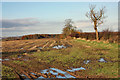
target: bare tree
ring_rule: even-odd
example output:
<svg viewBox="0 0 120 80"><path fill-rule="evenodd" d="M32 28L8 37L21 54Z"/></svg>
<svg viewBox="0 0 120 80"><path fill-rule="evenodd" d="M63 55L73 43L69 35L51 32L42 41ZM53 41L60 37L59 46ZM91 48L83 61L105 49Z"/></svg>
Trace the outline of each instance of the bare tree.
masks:
<svg viewBox="0 0 120 80"><path fill-rule="evenodd" d="M66 19L65 22L65 26L62 31L64 31L61 33L63 33L65 37L69 36L70 34L76 30L76 29L77 28L72 25L73 23L72 19Z"/></svg>
<svg viewBox="0 0 120 80"><path fill-rule="evenodd" d="M106 7L104 7L100 9L98 10L100 11L96 11L96 9L95 11L96 5L90 5L90 11L86 13L86 15L93 23L94 21L94 29L96 33L96 39L99 40L99 37L97 27L101 24L103 23L103 19L107 17L104 16L105 10L104 12L105 8Z"/></svg>

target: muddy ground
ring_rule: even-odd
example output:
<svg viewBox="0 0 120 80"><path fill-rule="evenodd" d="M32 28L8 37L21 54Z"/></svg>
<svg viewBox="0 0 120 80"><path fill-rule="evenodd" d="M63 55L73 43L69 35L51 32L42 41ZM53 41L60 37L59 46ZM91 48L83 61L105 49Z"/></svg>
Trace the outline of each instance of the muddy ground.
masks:
<svg viewBox="0 0 120 80"><path fill-rule="evenodd" d="M50 78L54 79L59 78L65 79L66 78L118 78L118 48L117 44L106 43L93 41L79 40L68 40L48 39L35 39L33 40L25 40L7 41L3 41L2 44L2 51L3 55L2 56L2 62L3 66L2 71L2 77L5 78L12 78L27 79L25 78L34 79L43 79Z"/></svg>

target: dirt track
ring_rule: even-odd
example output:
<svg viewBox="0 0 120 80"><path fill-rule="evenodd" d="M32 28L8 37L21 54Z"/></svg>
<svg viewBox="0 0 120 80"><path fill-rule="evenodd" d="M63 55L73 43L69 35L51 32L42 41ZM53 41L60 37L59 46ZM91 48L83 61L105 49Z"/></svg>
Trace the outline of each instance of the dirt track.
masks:
<svg viewBox="0 0 120 80"><path fill-rule="evenodd" d="M19 53L32 52L36 52L38 49L39 51L41 46L42 50L46 49L44 50L48 49L46 48L52 49L53 46L61 44L60 45L68 46L72 46L73 45L69 42L65 40L61 40L47 39L40 39L42 40L37 39L35 40L23 40L9 41L3 41L2 44L2 51L3 55L5 53Z"/></svg>
<svg viewBox="0 0 120 80"><path fill-rule="evenodd" d="M26 76L31 79L35 79L39 77L46 78L55 78L60 76L61 77L65 77L65 75L64 73L66 73L76 78L106 78L112 77L108 75L101 75L104 73L97 75L96 74L97 72L98 74L100 70L104 71L108 71L105 69L107 69L111 70L110 66L115 66L113 67L114 71L112 73L108 72L105 74L109 74L116 78L117 77L112 74L117 74L117 58L114 57L113 54L117 53L118 48L113 46L110 44L99 43L95 42L93 46L93 42L79 41L71 40L67 40L49 39L37 39L33 40L25 40L7 41L3 41L2 44L3 45L2 50L3 53L2 57L3 59L2 63L3 65L8 66L13 69L13 73L16 74L17 79L18 77L22 79ZM50 73L50 68L54 68L64 71L65 72L61 73L59 71L57 77L55 74L56 71L52 70L54 73ZM75 68L79 68L82 67L86 69L87 70L80 70L72 72L66 71L69 69ZM102 62L98 62L98 61L102 56L107 62L107 63ZM90 60L91 62L88 64L84 64L86 63L82 62L86 60ZM48 72L43 73L40 71L47 69L48 69ZM8 60L3 60L5 59L10 59ZM91 73L92 73L92 75L88 74ZM104 56L108 55L107 56L107 57ZM105 45L105 49L104 47Z"/></svg>
<svg viewBox="0 0 120 80"><path fill-rule="evenodd" d="M63 40L59 41L61 40L47 39L44 39L40 40L25 40L9 41L4 41L2 42L3 48L2 46L3 59L6 59L7 58L11 60L7 61L3 61L2 64L6 66L12 67L14 69L14 73L17 74L15 75L21 79L24 78L20 75L22 74L26 75L28 78L33 79L37 78L41 76L45 77L46 78L51 77L46 74L39 73L38 71L44 69L49 67L47 66L51 67L52 66L43 62L36 62L35 66L37 64L38 67L29 67L28 69L28 67L24 65L24 66L13 63L11 62L14 61L24 61L24 63L28 64L29 66L29 63L28 63L23 60L27 58L26 57L28 57L28 59L32 61L33 58L30 59L29 56L22 54L25 53L40 51L53 50L53 47L58 45L62 45L70 47L71 46L72 46L69 41L68 43L66 40ZM19 55L23 58L10 58L9 56L13 54L16 54L14 53L21 54ZM38 74L36 75L30 74L32 73L30 72L34 73ZM42 67L39 67L40 66Z"/></svg>

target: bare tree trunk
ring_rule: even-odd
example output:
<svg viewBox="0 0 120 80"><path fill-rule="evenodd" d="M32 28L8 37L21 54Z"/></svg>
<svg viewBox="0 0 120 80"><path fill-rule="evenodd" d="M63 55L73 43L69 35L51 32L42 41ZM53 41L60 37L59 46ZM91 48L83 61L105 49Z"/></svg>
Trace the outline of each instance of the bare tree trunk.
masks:
<svg viewBox="0 0 120 80"><path fill-rule="evenodd" d="M97 29L95 30L96 32L96 39L99 40L98 33Z"/></svg>
<svg viewBox="0 0 120 80"><path fill-rule="evenodd" d="M100 40L99 39L97 28L96 23L94 23L94 27L96 34L96 40Z"/></svg>

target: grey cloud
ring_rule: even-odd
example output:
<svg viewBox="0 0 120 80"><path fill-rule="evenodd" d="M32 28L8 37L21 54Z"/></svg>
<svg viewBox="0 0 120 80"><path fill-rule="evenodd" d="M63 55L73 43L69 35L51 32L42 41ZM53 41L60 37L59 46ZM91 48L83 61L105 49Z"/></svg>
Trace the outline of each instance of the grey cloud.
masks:
<svg viewBox="0 0 120 80"><path fill-rule="evenodd" d="M47 26L51 26L52 27L53 26L64 25L64 22L58 21L43 21L45 22L41 22L41 25Z"/></svg>
<svg viewBox="0 0 120 80"><path fill-rule="evenodd" d="M34 26L38 25L40 23L39 20L38 20L35 18L24 18L22 19L4 19L0 21L1 23L2 21L2 27L5 28L19 27L23 27Z"/></svg>
<svg viewBox="0 0 120 80"><path fill-rule="evenodd" d="M3 33L10 32L18 33L21 32L26 32L31 33L32 32L37 33L35 32L42 33L61 33L62 29L64 26L64 22L60 21L54 21L42 20L38 20L34 18L26 18L22 19L14 19L10 20L6 19L5 21L5 19L2 21L8 24L4 24L4 26L2 28ZM5 25L9 24L9 26L5 26Z"/></svg>

